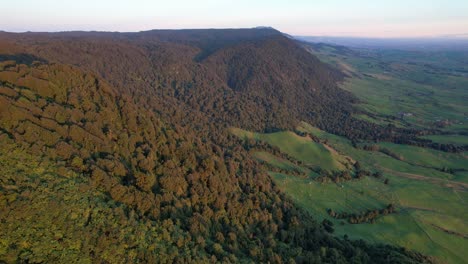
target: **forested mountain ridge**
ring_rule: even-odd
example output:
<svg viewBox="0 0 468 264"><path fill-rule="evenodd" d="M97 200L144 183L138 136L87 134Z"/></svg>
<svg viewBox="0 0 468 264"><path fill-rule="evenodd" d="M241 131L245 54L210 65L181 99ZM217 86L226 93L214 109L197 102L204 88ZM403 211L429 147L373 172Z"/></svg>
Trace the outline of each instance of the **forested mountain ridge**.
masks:
<svg viewBox="0 0 468 264"><path fill-rule="evenodd" d="M212 121L216 120L229 125L257 130L273 130L293 127L300 121L307 121L320 127L351 138L383 139L393 141L397 138L414 139L414 131L405 131L395 128L384 128L352 118L351 114L355 111L351 104L357 100L352 94L338 88L336 82L341 80L344 75L320 61L293 40L272 29L242 29L238 30L191 30L173 31L159 30L136 33L97 33L89 32L11 34L5 33L0 35L2 42L9 43L7 50L14 49L21 53L30 54L48 61L75 65L94 71L122 92L147 98L151 97L152 103L159 105L176 100L177 104L198 110Z"/></svg>
<svg viewBox="0 0 468 264"><path fill-rule="evenodd" d="M1 180L2 228L0 259L9 262L63 261L66 256L84 257L94 262L158 261L165 262L209 261L238 262L329 262L406 263L430 261L421 255L403 249L335 238L281 193L268 176L242 147L242 143L224 129L233 125L261 130L289 127L306 112L319 114L334 105L352 108L348 103L353 97L334 86L341 74L314 60L288 39L269 30L248 31L246 38L234 43L228 39L207 48L203 42L207 30L172 39L157 31L138 34L95 33L27 34L0 34L0 128L3 145L3 169L10 165L18 170L4 170ZM25 201L34 201L34 194L52 192L70 188L70 182L65 181L65 187L55 184L55 178L23 168L7 153L12 150L32 156L38 171L49 170L58 177L78 177L84 190L98 193L99 205L80 202L80 196L72 195L53 208L69 208L79 214L58 225L56 234L41 234L45 224L20 215ZM88 206L94 209L112 205L111 211L102 211L114 224L110 226L94 220L84 208ZM302 71L288 79L279 76L278 68ZM112 243L122 254L110 254L105 247ZM129 229L144 233L144 239L134 239ZM72 220L82 216L90 220L76 226ZM51 248L47 247L50 235L57 241ZM291 88L301 84L303 91L282 90ZM67 248L69 255L57 254L61 248ZM19 228L12 221L24 222ZM303 104L293 104L302 97ZM338 92L348 96L334 97ZM330 115L343 112L339 108ZM208 50L204 58L198 55ZM245 67L235 72L235 66ZM261 88L264 79L269 81ZM39 244L30 241L44 241Z"/></svg>

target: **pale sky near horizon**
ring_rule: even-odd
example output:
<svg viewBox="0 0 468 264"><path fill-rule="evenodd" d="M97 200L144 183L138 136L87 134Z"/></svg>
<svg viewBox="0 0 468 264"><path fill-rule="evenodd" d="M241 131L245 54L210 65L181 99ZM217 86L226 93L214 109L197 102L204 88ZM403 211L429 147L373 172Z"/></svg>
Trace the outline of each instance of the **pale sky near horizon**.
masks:
<svg viewBox="0 0 468 264"><path fill-rule="evenodd" d="M13 32L36 31L69 31L73 30L122 31L139 31L153 29L212 28L240 28L260 26L271 26L283 32L294 35L381 37L403 37L468 36L468 0L295 0L257 0L165 0L78 0L0 0L0 30Z"/></svg>

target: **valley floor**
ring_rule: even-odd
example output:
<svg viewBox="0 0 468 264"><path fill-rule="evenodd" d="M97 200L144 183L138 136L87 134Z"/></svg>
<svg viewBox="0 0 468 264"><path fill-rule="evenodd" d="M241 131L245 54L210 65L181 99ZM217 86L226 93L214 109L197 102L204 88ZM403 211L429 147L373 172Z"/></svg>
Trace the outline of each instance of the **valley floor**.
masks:
<svg viewBox="0 0 468 264"><path fill-rule="evenodd" d="M239 129L231 129L232 133L247 140L262 141L280 150L275 153L253 146L250 150L253 156L263 163L278 186L288 194L301 206L321 221L325 219L332 222L335 235L381 243L389 243L415 250L436 257L443 262L462 263L466 260L464 249L468 248L468 212L466 204L468 196L468 160L465 153L449 153L412 146L383 143L362 143L355 147L345 138L330 134L304 123L294 132L280 132L268 134L253 133ZM385 208L390 203L397 209L394 213L378 216L371 220L358 223L350 223L347 218L337 219L331 216L329 211L359 215L369 211ZM363 144L375 144L399 155L391 156L379 151L369 151L362 148ZM332 172L349 171L352 179L333 178ZM369 175L357 178L358 171L353 166L357 160L361 171L368 171ZM319 180L325 171L330 181ZM457 173L443 172L442 167L450 168Z"/></svg>

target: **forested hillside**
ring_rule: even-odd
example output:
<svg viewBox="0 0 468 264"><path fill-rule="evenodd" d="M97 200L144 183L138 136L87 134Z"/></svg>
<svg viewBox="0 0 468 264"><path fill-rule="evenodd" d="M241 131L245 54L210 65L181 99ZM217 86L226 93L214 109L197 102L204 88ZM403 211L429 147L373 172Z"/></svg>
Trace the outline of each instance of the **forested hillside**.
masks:
<svg viewBox="0 0 468 264"><path fill-rule="evenodd" d="M1 145L0 206L0 260L8 262L60 262L85 258L93 262L184 262L191 261L256 262L403 263L429 262L428 258L401 248L336 238L311 216L297 207L275 186L270 177L242 146L242 141L231 135L227 129L232 126L261 131L293 127L302 119L321 127L354 138L396 139L412 140L416 131L384 127L352 118L354 97L336 86L343 75L319 61L293 41L270 29L247 30L157 31L124 34L116 33L0 34L0 131Z"/></svg>
<svg viewBox="0 0 468 264"><path fill-rule="evenodd" d="M60 33L0 34L5 51L0 54L10 54L12 49L17 53L28 54L29 61L33 58L73 65L95 72L122 92L163 113L181 110L184 117L189 109L196 112L184 118L191 118L199 113L210 121L233 126L265 131L292 128L300 121L306 121L335 133L355 139L372 139L396 141L412 141L416 132L390 127L382 127L350 117L354 110L352 105L357 99L350 93L338 88L336 83L342 80L343 74L321 62L293 40L272 29L241 29L237 30L207 30L151 31L136 33L90 33L82 32ZM190 120L190 125L199 120Z"/></svg>

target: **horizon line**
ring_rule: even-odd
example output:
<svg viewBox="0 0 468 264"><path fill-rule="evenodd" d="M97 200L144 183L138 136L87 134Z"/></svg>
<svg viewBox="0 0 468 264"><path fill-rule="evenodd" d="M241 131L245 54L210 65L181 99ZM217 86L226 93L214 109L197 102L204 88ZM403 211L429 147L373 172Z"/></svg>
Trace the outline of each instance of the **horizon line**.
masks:
<svg viewBox="0 0 468 264"><path fill-rule="evenodd" d="M456 39L461 40L468 39L468 33L464 33L445 35L425 35L403 36L381 36L359 35L355 35L345 34L341 35L327 34L292 34L285 32L279 30L273 27L269 26L257 26L253 27L225 27L219 28L215 27L197 28L155 28L143 30L128 31L96 30L91 29L89 30L68 30L46 31L35 31L31 30L23 31L12 31L0 30L1 33L19 34L36 33L38 34L43 33L71 33L75 32L88 33L140 33L151 31L172 31L195 30L230 30L253 29L268 29L275 30L283 34L297 38L313 37L316 38L322 37L327 38L344 38L367 39L437 39Z"/></svg>

